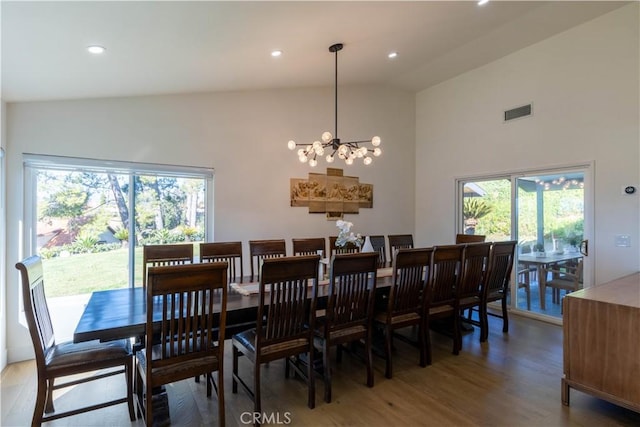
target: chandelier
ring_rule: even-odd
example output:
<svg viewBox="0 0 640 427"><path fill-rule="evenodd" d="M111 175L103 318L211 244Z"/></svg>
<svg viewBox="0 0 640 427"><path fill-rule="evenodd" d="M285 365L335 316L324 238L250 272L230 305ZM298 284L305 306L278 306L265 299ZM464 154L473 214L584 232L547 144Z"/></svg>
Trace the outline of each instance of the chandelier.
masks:
<svg viewBox="0 0 640 427"><path fill-rule="evenodd" d="M335 54L335 121L334 134L328 131L324 132L321 137L321 141L315 141L311 144L299 144L292 140L288 141L288 148L295 151L296 147L300 147L297 152L300 162L304 163L308 162L311 167L317 166L317 158L323 156L326 152L330 152L326 156L325 160L329 163L333 163L336 155L348 165L353 164L354 160L359 158L363 159L365 165L371 164L373 160L371 156L380 156L382 151L379 147L381 140L377 135L370 140L343 142L337 137L337 129L338 85L337 81L338 77L338 52L343 48L343 44L339 43L329 47L329 51ZM367 148L364 144L371 143L374 148Z"/></svg>

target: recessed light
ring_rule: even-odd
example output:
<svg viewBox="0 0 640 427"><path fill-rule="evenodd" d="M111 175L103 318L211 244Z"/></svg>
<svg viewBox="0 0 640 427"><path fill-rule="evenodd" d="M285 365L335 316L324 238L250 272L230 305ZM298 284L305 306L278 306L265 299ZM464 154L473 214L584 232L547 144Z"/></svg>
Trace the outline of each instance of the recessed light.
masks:
<svg viewBox="0 0 640 427"><path fill-rule="evenodd" d="M395 52L392 52L388 54L388 58L393 59L397 57L398 55L398 53L394 51Z"/></svg>
<svg viewBox="0 0 640 427"><path fill-rule="evenodd" d="M490 1L488 0L479 0L477 4L480 6L487 4Z"/></svg>
<svg viewBox="0 0 640 427"><path fill-rule="evenodd" d="M103 46L95 45L91 45L93 46L88 46L87 49L90 53L95 54L99 54L104 53L105 49L106 50Z"/></svg>
<svg viewBox="0 0 640 427"><path fill-rule="evenodd" d="M273 57L277 57L281 56L283 52L280 50L275 50L271 52L271 56Z"/></svg>

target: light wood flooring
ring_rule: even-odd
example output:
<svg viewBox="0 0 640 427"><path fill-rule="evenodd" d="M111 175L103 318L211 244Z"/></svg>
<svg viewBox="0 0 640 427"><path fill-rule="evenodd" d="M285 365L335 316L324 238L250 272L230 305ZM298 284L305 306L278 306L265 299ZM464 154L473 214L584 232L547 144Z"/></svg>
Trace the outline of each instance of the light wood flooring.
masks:
<svg viewBox="0 0 640 427"><path fill-rule="evenodd" d="M562 374L562 327L511 315L511 331L507 334L501 333L501 319L490 318L491 329L488 342L479 344L479 329L463 335L463 347L459 357L451 354L452 343L448 337L432 332L433 350L433 364L425 368L418 367L418 350L397 339L394 361L394 376L391 380L384 378L384 359L375 356L375 387L365 387L365 368L357 358L345 354L340 365L334 364L333 403L324 404L322 382L318 380L316 406L314 410L307 409L306 389L302 381L292 378L285 380L282 362L271 363L263 371L263 411L273 416L272 421L295 426L543 426L640 426L640 414L618 407L575 390L571 390L571 407L562 406L560 396L560 381ZM1 426L26 426L30 423L35 397L36 373L34 360L9 365L1 374ZM217 398L206 399L205 382L197 384L192 379L168 385L172 426L204 426L217 425ZM44 424L51 426L142 426L142 421L130 422L125 404ZM73 388L57 398L57 406L61 409L77 402L94 401L124 392L124 381L119 377ZM227 340L225 367L225 386L227 426L243 425L242 413L252 411L252 402L240 387L238 394L231 394L231 345ZM249 381L251 373L244 359L240 366L241 372Z"/></svg>

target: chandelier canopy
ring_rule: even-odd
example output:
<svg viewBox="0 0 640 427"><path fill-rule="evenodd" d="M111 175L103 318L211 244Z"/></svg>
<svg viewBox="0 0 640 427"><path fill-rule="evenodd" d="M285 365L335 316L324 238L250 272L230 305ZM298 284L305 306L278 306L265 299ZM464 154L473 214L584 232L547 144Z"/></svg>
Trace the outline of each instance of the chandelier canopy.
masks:
<svg viewBox="0 0 640 427"><path fill-rule="evenodd" d="M300 146L297 152L300 162L304 163L308 162L311 167L317 166L317 158L322 156L327 152L326 158L327 163L333 163L336 155L348 165L353 164L354 160L358 158L362 158L365 165L371 164L373 160L371 156L380 156L382 152L380 148L381 139L377 136L375 136L369 140L342 142L337 135L338 81L338 52L343 48L343 44L339 43L329 47L329 51L335 54L335 121L334 134L326 130L321 137L321 141L317 140L310 144L299 144L292 140L288 141L288 149L293 150ZM370 143L373 148L369 148L363 144Z"/></svg>

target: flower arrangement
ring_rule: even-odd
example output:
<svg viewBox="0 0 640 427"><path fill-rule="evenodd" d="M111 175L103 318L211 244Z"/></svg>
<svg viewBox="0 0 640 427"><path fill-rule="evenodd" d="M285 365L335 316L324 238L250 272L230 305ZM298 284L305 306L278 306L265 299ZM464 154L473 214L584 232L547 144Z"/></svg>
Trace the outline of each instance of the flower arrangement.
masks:
<svg viewBox="0 0 640 427"><path fill-rule="evenodd" d="M336 226L340 229L339 233L335 243L337 247L342 247L349 243L351 243L359 247L361 246L363 241L363 237L359 233L355 234L350 231L353 223L346 221L340 220L336 220Z"/></svg>

